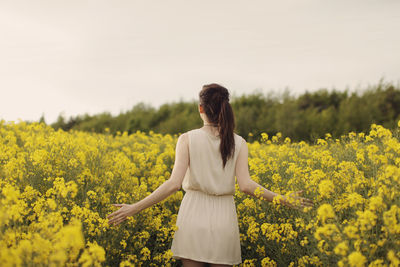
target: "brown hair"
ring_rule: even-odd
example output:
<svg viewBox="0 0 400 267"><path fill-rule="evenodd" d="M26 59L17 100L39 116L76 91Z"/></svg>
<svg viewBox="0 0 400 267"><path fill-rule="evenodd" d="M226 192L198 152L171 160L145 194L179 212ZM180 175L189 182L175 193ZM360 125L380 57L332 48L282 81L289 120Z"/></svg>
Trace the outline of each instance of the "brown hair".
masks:
<svg viewBox="0 0 400 267"><path fill-rule="evenodd" d="M210 123L218 124L220 139L221 137L220 148L221 155L223 162L223 168L224 168L228 159L234 155L235 148L234 135L235 122L232 108L229 102L229 94L228 90L224 87L215 83L204 85L202 89L199 94L200 104L203 108L206 115Z"/></svg>

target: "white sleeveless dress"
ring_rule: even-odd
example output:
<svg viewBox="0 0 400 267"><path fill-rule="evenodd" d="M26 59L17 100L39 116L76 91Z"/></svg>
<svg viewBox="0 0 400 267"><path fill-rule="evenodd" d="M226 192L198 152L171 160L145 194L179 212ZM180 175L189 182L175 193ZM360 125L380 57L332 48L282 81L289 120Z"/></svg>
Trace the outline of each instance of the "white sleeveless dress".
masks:
<svg viewBox="0 0 400 267"><path fill-rule="evenodd" d="M234 199L235 189L235 171L236 161L241 144L246 141L234 132L235 150L233 158L229 158L224 170L222 166L222 158L219 150L220 138L213 135L200 128L188 131L190 163L182 184L185 193L180 206L176 223L178 228L175 232L171 247L174 259L184 258L211 263L236 265L242 263L239 230Z"/></svg>

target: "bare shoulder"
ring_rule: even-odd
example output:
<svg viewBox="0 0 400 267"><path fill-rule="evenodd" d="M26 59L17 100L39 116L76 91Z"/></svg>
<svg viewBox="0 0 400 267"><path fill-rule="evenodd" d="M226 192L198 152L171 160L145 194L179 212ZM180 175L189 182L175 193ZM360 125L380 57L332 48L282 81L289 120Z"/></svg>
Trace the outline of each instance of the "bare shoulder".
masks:
<svg viewBox="0 0 400 267"><path fill-rule="evenodd" d="M178 138L178 141L181 142L186 143L184 144L188 143L189 135L189 133L187 132L180 134Z"/></svg>
<svg viewBox="0 0 400 267"><path fill-rule="evenodd" d="M234 133L234 134L239 142L239 146L240 145L244 142L246 142L246 141L243 137L238 134Z"/></svg>

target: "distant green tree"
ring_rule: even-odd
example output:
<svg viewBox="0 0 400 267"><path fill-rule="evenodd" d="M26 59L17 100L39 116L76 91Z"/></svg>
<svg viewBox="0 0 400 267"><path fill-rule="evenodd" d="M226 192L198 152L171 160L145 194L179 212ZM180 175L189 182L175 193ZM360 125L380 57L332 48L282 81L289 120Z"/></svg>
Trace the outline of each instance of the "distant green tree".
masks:
<svg viewBox="0 0 400 267"><path fill-rule="evenodd" d="M271 136L280 131L284 137L289 137L294 141L303 141L314 142L319 138L324 138L326 133L330 133L335 139L351 131L360 132L367 132L372 123L380 124L387 128L391 129L397 126L397 122L400 118L400 87L389 83L385 83L382 79L377 85L369 87L361 91L349 93L347 89L343 91L321 89L314 92L306 92L298 97L292 96L287 88L281 95L270 93L264 94L260 91L240 96L232 95L231 102L235 114L236 132L249 141L259 140L262 131ZM55 129L61 128L65 130L74 129L86 131L104 132L105 128L109 128L111 133L126 131L130 134L139 130L145 132L152 131L165 134L179 134L194 128L201 127L202 122L198 112L198 101L181 101L163 104L157 109L148 104L140 102L127 111L114 116L107 112L91 116L87 114L66 119L62 113L52 125Z"/></svg>
<svg viewBox="0 0 400 267"><path fill-rule="evenodd" d="M39 120L39 123L43 123L46 124L44 114L43 112Z"/></svg>

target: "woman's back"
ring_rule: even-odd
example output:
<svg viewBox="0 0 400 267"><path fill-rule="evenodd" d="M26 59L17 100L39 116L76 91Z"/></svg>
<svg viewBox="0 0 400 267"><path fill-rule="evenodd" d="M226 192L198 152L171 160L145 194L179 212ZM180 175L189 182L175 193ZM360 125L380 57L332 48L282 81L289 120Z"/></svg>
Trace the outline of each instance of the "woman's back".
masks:
<svg viewBox="0 0 400 267"><path fill-rule="evenodd" d="M190 190L198 190L213 195L224 195L228 194L233 195L235 194L235 169L236 161L241 145L244 140L242 137L234 133L235 146L235 150L232 158L229 158L224 169L222 163L223 163L220 151L220 137L213 135L202 128L201 128L188 131L189 141L189 154L190 156L189 167L183 180L182 187L185 191Z"/></svg>
<svg viewBox="0 0 400 267"><path fill-rule="evenodd" d="M234 201L235 187L235 172L236 162L240 148L244 141L242 137L234 133L235 149L233 156L227 160L224 169L220 149L220 138L211 134L203 128L188 131L189 143L189 165L181 186L186 191L180 206L176 223L178 229L175 233L171 248L175 259L183 258L218 264L237 264L241 263L240 237L238 225L236 209Z"/></svg>

